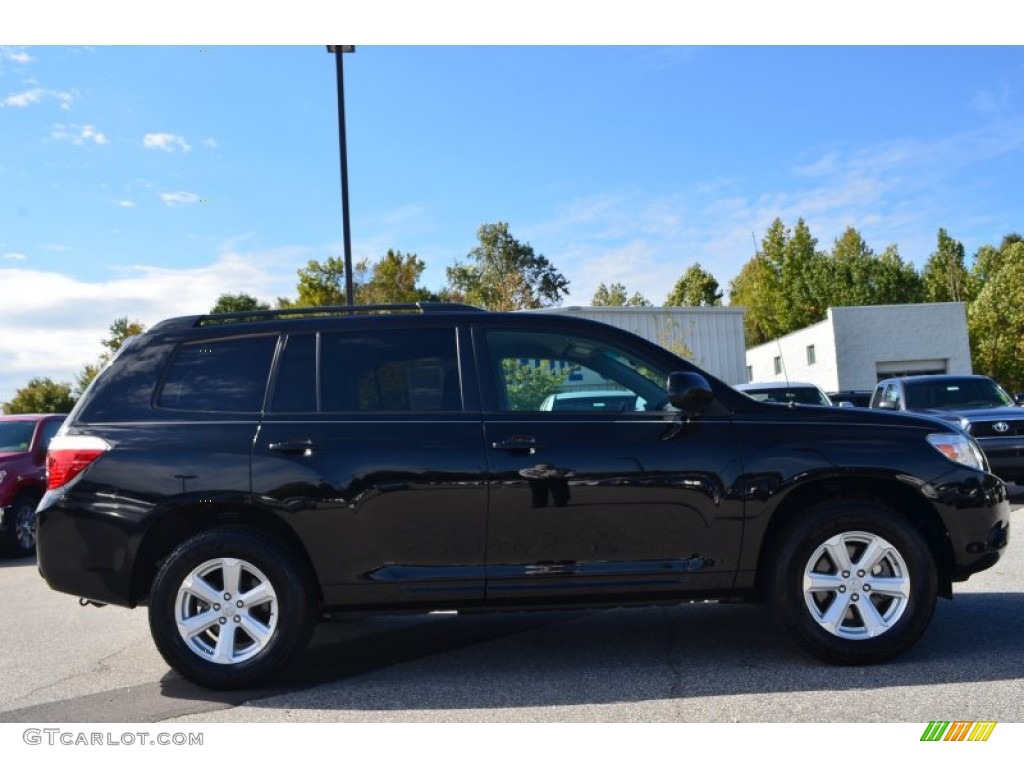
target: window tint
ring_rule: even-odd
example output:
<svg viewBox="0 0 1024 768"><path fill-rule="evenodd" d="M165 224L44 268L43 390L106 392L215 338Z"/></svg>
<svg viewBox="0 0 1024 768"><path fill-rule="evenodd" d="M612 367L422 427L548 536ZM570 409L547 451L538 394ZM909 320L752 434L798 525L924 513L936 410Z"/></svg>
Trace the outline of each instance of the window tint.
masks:
<svg viewBox="0 0 1024 768"><path fill-rule="evenodd" d="M286 341L279 361L277 377L275 384L271 412L317 412L316 371L316 334L302 334L289 336Z"/></svg>
<svg viewBox="0 0 1024 768"><path fill-rule="evenodd" d="M487 336L492 366L497 382L498 408L505 411L550 411L625 412L665 408L667 372L633 356L629 352L590 338L524 330L520 331L490 331Z"/></svg>
<svg viewBox="0 0 1024 768"><path fill-rule="evenodd" d="M203 342L183 344L178 349L157 399L158 407L182 410L225 412L257 412L261 410L272 356L277 339L276 335L238 338L209 340Z"/></svg>
<svg viewBox="0 0 1024 768"><path fill-rule="evenodd" d="M321 338L320 364L321 368L321 410L328 412L429 412L462 410L462 403L458 369L455 333L453 328L434 329L385 329L369 332L323 334Z"/></svg>

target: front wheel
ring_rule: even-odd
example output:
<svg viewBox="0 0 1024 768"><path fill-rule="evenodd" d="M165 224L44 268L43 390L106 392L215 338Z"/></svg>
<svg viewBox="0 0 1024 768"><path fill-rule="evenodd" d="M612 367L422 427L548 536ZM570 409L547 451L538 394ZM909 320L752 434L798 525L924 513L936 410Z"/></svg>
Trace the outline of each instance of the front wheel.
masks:
<svg viewBox="0 0 1024 768"><path fill-rule="evenodd" d="M206 687L221 689L247 687L268 681L307 643L315 623L316 605L310 578L289 551L261 533L243 528L211 529L184 542L166 560L154 581L149 608L150 631L165 661L187 678Z"/></svg>
<svg viewBox="0 0 1024 768"><path fill-rule="evenodd" d="M784 629L802 649L828 662L842 664L867 664L883 662L907 650L918 640L930 621L939 587L934 557L921 533L897 513L867 502L846 502L820 505L785 530L778 551L774 554L769 573L769 602Z"/></svg>

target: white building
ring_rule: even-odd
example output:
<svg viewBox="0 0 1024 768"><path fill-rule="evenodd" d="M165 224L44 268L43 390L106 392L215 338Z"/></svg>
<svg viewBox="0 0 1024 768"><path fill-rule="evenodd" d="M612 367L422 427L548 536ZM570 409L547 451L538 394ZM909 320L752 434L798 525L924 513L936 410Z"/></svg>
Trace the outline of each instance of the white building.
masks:
<svg viewBox="0 0 1024 768"><path fill-rule="evenodd" d="M738 307L573 307L546 308L539 311L565 313L607 323L644 337L678 354L714 376L731 385L747 382L743 320L746 308Z"/></svg>
<svg viewBox="0 0 1024 768"><path fill-rule="evenodd" d="M828 309L825 320L748 350L746 354L746 381L809 381L828 391L873 389L879 379L897 375L933 373L972 374L965 304L958 302L903 305L834 307Z"/></svg>

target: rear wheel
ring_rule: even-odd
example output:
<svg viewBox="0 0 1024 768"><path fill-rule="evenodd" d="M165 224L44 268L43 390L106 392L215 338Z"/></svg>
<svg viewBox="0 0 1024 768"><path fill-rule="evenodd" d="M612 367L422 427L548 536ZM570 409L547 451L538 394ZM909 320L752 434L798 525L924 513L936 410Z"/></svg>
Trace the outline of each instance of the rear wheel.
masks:
<svg viewBox="0 0 1024 768"><path fill-rule="evenodd" d="M283 668L308 642L316 618L316 602L310 577L289 551L259 532L239 527L206 531L182 543L164 563L154 582L149 609L150 628L156 645L167 662L190 680L211 688L240 688L266 682Z"/></svg>
<svg viewBox="0 0 1024 768"><path fill-rule="evenodd" d="M3 544L6 553L13 557L29 557L35 553L36 533L36 510L39 499L34 496L22 493L15 501L8 513L9 519Z"/></svg>
<svg viewBox="0 0 1024 768"><path fill-rule="evenodd" d="M934 557L920 532L894 512L870 503L850 501L819 505L785 531L770 568L769 600L780 623L801 648L826 661L842 664L867 664L885 661L907 650L921 636L930 621L939 587Z"/></svg>

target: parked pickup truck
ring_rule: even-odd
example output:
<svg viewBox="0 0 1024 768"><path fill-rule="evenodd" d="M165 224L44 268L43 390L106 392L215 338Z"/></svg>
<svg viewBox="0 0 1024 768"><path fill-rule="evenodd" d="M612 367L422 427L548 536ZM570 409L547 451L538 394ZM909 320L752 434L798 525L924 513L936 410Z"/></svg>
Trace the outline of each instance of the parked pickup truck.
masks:
<svg viewBox="0 0 1024 768"><path fill-rule="evenodd" d="M65 414L0 415L0 548L6 554L17 557L31 556L35 551L35 508L45 492L45 462L47 446L65 419Z"/></svg>
<svg viewBox="0 0 1024 768"><path fill-rule="evenodd" d="M878 382L869 407L930 415L958 425L976 439L986 456L993 472L1006 482L1024 483L1024 410L992 379L979 375L919 375L888 379Z"/></svg>

